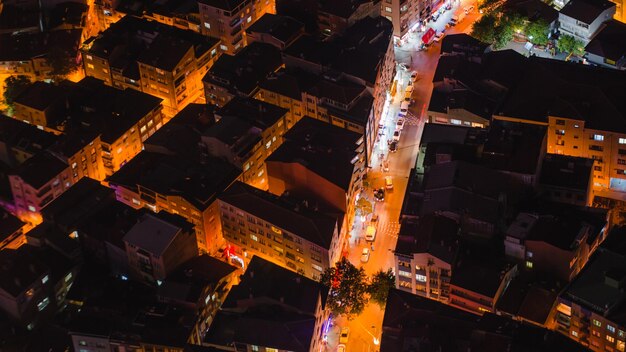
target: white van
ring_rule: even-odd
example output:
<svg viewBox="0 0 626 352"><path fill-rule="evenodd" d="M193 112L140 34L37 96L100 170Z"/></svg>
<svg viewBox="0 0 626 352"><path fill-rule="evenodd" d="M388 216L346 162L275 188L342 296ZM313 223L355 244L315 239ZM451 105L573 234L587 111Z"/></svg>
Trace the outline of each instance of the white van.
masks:
<svg viewBox="0 0 626 352"><path fill-rule="evenodd" d="M400 110L401 112L406 113L408 110L409 106L409 102L408 101L404 101L401 103Z"/></svg>

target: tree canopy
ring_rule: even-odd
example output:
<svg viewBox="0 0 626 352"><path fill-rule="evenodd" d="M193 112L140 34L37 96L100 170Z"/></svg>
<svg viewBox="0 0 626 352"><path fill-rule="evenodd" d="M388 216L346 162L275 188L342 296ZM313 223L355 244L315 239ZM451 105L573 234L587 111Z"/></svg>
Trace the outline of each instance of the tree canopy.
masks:
<svg viewBox="0 0 626 352"><path fill-rule="evenodd" d="M10 76L5 79L4 84L4 90L3 95L5 104L11 108L12 108L16 97L31 83L30 79L26 76L22 75L16 76Z"/></svg>
<svg viewBox="0 0 626 352"><path fill-rule="evenodd" d="M473 24L471 35L476 38L485 43L489 43L490 44L494 42L495 34L495 29L497 22L496 17L492 14L487 14L483 16Z"/></svg>
<svg viewBox="0 0 626 352"><path fill-rule="evenodd" d="M63 77L69 74L77 68L77 64L73 55L58 47L52 47L48 53L47 57L47 61L50 66L52 70L51 74L56 77Z"/></svg>
<svg viewBox="0 0 626 352"><path fill-rule="evenodd" d="M584 54L584 43L572 36L568 35L561 35L557 43L557 49L562 52L568 53L570 55L576 55L580 56Z"/></svg>
<svg viewBox="0 0 626 352"><path fill-rule="evenodd" d="M349 318L359 314L363 311L369 300L367 296L368 287L367 282L367 276L363 268L357 268L344 257L333 266L324 271L321 277L321 283L330 287L328 302L328 306L335 315L345 315Z"/></svg>
<svg viewBox="0 0 626 352"><path fill-rule="evenodd" d="M525 33L531 43L537 45L546 45L548 42L549 26L547 22L543 19L539 19L529 23L526 28Z"/></svg>
<svg viewBox="0 0 626 352"><path fill-rule="evenodd" d="M386 271L380 270L373 275L370 283L368 287L368 291L370 295L370 299L378 304L379 306L384 307L386 303L387 297L390 289L395 287L395 276L390 268Z"/></svg>

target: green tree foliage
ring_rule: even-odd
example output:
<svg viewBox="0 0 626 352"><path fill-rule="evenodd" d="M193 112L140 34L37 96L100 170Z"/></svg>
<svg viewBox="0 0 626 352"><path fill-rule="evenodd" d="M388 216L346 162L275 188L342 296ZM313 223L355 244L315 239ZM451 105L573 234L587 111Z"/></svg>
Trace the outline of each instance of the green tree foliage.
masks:
<svg viewBox="0 0 626 352"><path fill-rule="evenodd" d="M335 315L344 315L350 318L360 314L368 303L367 290L368 292L367 277L363 268L357 268L344 257L333 266L325 270L321 278L321 283L331 288L330 289L328 300L328 306Z"/></svg>
<svg viewBox="0 0 626 352"><path fill-rule="evenodd" d="M4 90L3 95L5 104L11 108L12 108L16 97L31 83L30 79L27 76L19 75L17 76L10 76L5 79L4 84Z"/></svg>
<svg viewBox="0 0 626 352"><path fill-rule="evenodd" d="M52 47L48 53L47 57L47 61L52 69L51 75L55 77L62 78L66 76L76 69L77 65L75 59L75 54L70 53L58 47Z"/></svg>
<svg viewBox="0 0 626 352"><path fill-rule="evenodd" d="M481 41L485 43L493 43L495 36L495 29L497 21L496 17L492 14L487 14L483 16L473 24L471 35Z"/></svg>
<svg viewBox="0 0 626 352"><path fill-rule="evenodd" d="M359 211L360 215L365 216L372 213L373 211L373 207L372 203L362 196L357 202L356 207L357 210Z"/></svg>
<svg viewBox="0 0 626 352"><path fill-rule="evenodd" d="M562 52L568 53L570 55L576 55L580 56L584 54L584 46L583 42L569 35L561 35L557 43L557 49Z"/></svg>
<svg viewBox="0 0 626 352"><path fill-rule="evenodd" d="M368 287L368 291L370 295L370 299L378 304L379 306L383 307L385 306L389 290L395 287L395 276L390 268L386 271L380 270L373 275L370 283Z"/></svg>
<svg viewBox="0 0 626 352"><path fill-rule="evenodd" d="M502 48L505 46L513 39L514 31L513 29L507 21L501 21L494 29L494 33L493 48L497 50Z"/></svg>
<svg viewBox="0 0 626 352"><path fill-rule="evenodd" d="M528 24L525 33L531 43L537 45L545 45L548 43L549 25L545 20L539 19Z"/></svg>

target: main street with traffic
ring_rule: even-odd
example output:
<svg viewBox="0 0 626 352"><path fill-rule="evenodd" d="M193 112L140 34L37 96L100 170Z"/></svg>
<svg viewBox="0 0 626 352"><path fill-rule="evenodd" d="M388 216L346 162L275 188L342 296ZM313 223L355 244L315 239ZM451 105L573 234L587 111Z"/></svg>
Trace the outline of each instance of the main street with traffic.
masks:
<svg viewBox="0 0 626 352"><path fill-rule="evenodd" d="M419 50L423 33L417 31L410 34L408 40L401 46L395 46L395 55L397 63L397 90L384 114L381 131L375 150L372 154L371 169L367 177L368 185L362 194L375 205L373 214L366 217L364 222L360 217L356 217L350 242L349 260L356 266L363 266L367 275L371 275L381 269L386 270L394 266L394 251L400 226L399 219L410 171L415 165L426 114L432 91L432 81L440 54L440 42L434 42L425 50ZM382 330L384 309L371 301L363 313L351 320L341 317L336 318L328 336L327 351L335 351L339 342L339 335L342 328L348 327L349 333L346 351L364 352L378 351ZM438 33L445 30L445 34L469 33L472 24L481 16L476 9L470 10L463 20L454 27L445 28L453 16L474 5L474 1L454 2L451 10L446 11L434 22L430 22L425 28L432 28ZM390 153L388 142L392 139L406 88L411 82L413 86L412 99L396 151ZM378 223L375 241L371 243L365 240L365 229L372 216L378 216ZM373 191L381 188L385 189L384 201L376 201ZM369 259L364 263L360 260L363 248L370 248ZM391 175L392 189L386 188L385 179ZM411 72L417 72L417 78L412 83Z"/></svg>

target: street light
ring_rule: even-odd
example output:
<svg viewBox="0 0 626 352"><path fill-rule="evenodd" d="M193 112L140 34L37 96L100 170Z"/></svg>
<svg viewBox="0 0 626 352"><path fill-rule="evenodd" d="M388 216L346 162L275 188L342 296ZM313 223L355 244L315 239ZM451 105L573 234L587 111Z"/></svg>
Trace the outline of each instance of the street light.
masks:
<svg viewBox="0 0 626 352"><path fill-rule="evenodd" d="M379 345L380 343L380 342L378 338L374 337L373 340L374 345Z"/></svg>

